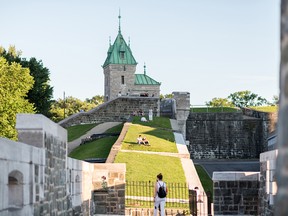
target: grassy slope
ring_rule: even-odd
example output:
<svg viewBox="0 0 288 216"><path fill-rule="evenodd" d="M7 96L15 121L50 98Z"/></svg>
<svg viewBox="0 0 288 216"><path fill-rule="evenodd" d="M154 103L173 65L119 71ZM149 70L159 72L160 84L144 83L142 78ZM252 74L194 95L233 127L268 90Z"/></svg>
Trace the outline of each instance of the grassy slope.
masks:
<svg viewBox="0 0 288 216"><path fill-rule="evenodd" d="M190 110L191 112L202 113L210 113L227 112L236 112L240 111L236 108L226 107L221 108L223 107L194 107L196 108L191 108Z"/></svg>
<svg viewBox="0 0 288 216"><path fill-rule="evenodd" d="M68 136L68 142L70 142L80 137L86 133L98 124L94 123L92 124L85 124L72 126L67 128Z"/></svg>
<svg viewBox="0 0 288 216"><path fill-rule="evenodd" d="M248 107L254 110L255 110L263 112L277 112L278 110L278 106L261 106L257 107Z"/></svg>
<svg viewBox="0 0 288 216"><path fill-rule="evenodd" d="M174 137L172 131L151 127L139 125L132 124L129 128L129 129L122 143L122 149L131 150L149 151L162 152L172 152L176 153L178 152L175 144ZM140 134L144 137L145 137L149 140L150 146L146 146L137 144L137 140L136 140L139 135Z"/></svg>
<svg viewBox="0 0 288 216"><path fill-rule="evenodd" d="M156 174L162 173L166 182L186 182L184 172L179 158L173 157L154 155L141 153L125 152L119 152L116 158L115 163L126 163L126 179L129 181L156 181Z"/></svg>
<svg viewBox="0 0 288 216"><path fill-rule="evenodd" d="M76 159L83 160L89 158L107 158L110 152L110 150L113 145L118 138L117 136L115 137L108 137L96 140L92 142L81 145L74 149L68 156ZM123 125L124 124L120 124L107 130L106 132L109 133L120 133L122 129Z"/></svg>

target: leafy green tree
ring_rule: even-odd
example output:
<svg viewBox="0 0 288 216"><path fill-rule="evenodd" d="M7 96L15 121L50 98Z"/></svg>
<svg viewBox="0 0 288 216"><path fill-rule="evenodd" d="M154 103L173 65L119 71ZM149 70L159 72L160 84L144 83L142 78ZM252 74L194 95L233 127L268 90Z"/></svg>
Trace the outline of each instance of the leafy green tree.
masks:
<svg viewBox="0 0 288 216"><path fill-rule="evenodd" d="M43 66L43 64L41 60L38 61L36 58L32 57L29 61L24 58L21 58L21 51L16 50L15 46L9 46L8 52L2 47L0 47L0 56L2 56L10 63L14 62L21 63L22 67L29 68L30 72L30 75L32 75L35 81L33 87L29 91L26 97L29 101L29 102L34 104L36 113L42 114L48 117L51 117L49 112L51 107L53 92L53 87L49 86L50 77L49 79L50 74L49 69Z"/></svg>
<svg viewBox="0 0 288 216"><path fill-rule="evenodd" d="M25 99L29 90L31 89L34 83L33 77L29 73L29 69L23 67L19 64L14 62L9 64L5 58L0 57L0 136L15 140L17 139L17 133L15 128L16 120L16 113L34 113L34 109L33 104L29 103L29 101Z"/></svg>
<svg viewBox="0 0 288 216"><path fill-rule="evenodd" d="M93 96L90 100L88 97L85 101L88 103L96 105L96 106L101 104L104 103L104 96L102 95L95 95L97 96Z"/></svg>
<svg viewBox="0 0 288 216"><path fill-rule="evenodd" d="M79 112L85 112L90 110L101 104L104 100L104 96L97 95L88 100L88 97L85 101L81 101L81 100L70 96L66 98L64 99L66 100L60 99L53 101L50 112L51 112L53 121L58 122L69 116Z"/></svg>
<svg viewBox="0 0 288 216"><path fill-rule="evenodd" d="M210 101L206 102L207 107L208 106L217 107L234 107L234 104L226 98L214 98Z"/></svg>
<svg viewBox="0 0 288 216"><path fill-rule="evenodd" d="M164 94L166 95L160 94L160 99L169 98L173 98L173 94Z"/></svg>
<svg viewBox="0 0 288 216"><path fill-rule="evenodd" d="M241 91L233 93L228 96L228 99L230 99L234 105L240 108L254 106L261 106L269 104L269 102L264 98L250 91L246 90L247 91Z"/></svg>

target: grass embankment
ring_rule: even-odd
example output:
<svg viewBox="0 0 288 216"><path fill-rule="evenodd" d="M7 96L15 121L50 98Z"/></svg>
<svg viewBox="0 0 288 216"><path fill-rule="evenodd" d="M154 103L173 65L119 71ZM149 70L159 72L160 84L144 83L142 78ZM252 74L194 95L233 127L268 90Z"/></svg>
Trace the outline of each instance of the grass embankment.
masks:
<svg viewBox="0 0 288 216"><path fill-rule="evenodd" d="M213 182L209 175L207 173L201 165L195 165L195 168L199 177L205 192L211 192L212 198L213 200Z"/></svg>
<svg viewBox="0 0 288 216"><path fill-rule="evenodd" d="M249 108L257 111L266 112L278 112L278 106L259 106L257 107L249 107Z"/></svg>
<svg viewBox="0 0 288 216"><path fill-rule="evenodd" d="M199 113L212 113L229 112L239 112L239 109L238 108L226 107L197 107L195 107L190 108L191 113L192 112Z"/></svg>
<svg viewBox="0 0 288 216"><path fill-rule="evenodd" d="M107 137L96 140L79 146L72 151L68 156L77 159L82 160L90 158L107 158L110 152L111 148L118 138L117 136L113 137ZM107 130L106 133L120 133L123 127L123 124L121 124Z"/></svg>
<svg viewBox="0 0 288 216"><path fill-rule="evenodd" d="M67 128L68 138L68 142L70 142L80 137L86 133L97 125L98 124L94 123L92 124L83 124L72 126Z"/></svg>

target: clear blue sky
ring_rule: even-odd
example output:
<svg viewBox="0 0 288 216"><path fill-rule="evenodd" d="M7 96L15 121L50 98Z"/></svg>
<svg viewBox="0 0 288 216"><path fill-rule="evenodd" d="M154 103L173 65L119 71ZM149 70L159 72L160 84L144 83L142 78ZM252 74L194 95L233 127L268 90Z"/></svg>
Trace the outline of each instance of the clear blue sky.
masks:
<svg viewBox="0 0 288 216"><path fill-rule="evenodd" d="M83 100L92 96L104 94L104 79L102 66L105 60L109 44L109 35L113 43L118 31L118 12L121 7L121 25L122 33L127 43L130 38L132 52L138 64L136 73L142 73L145 61L148 75L161 83L161 94L168 94L174 91L188 91L191 95L191 104L203 104L215 97L226 97L231 93L243 90L250 90L270 100L279 93L278 81L279 77L280 38L279 33L280 0L196 0L166 1L144 0L134 1L130 0L85 0L81 1L71 0L25 0L1 0L0 44L5 48L14 45L23 52L22 57L35 57L42 60L44 64L50 71L51 84L54 88L54 99L62 98L64 90L67 96L72 96Z"/></svg>

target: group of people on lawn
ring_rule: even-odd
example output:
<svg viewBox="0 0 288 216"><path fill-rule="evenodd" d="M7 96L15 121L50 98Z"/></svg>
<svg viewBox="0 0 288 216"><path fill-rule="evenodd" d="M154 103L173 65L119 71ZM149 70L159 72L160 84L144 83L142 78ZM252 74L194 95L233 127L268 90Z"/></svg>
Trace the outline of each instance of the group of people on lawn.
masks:
<svg viewBox="0 0 288 216"><path fill-rule="evenodd" d="M137 144L139 144L148 145L146 146L150 145L149 141L145 138L147 137L142 137L142 135L139 135L137 139Z"/></svg>

